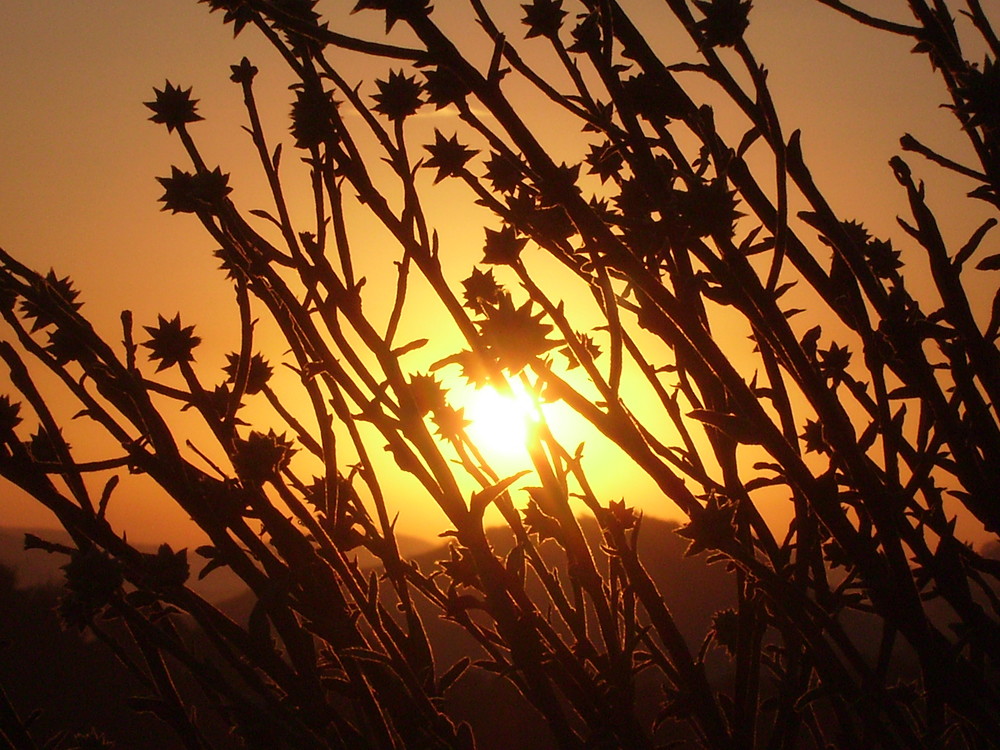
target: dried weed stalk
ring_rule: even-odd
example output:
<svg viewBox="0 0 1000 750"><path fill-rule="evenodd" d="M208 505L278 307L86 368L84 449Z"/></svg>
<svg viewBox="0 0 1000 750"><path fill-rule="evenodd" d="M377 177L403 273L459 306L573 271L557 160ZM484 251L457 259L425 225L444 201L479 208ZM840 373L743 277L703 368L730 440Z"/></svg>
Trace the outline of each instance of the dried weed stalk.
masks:
<svg viewBox="0 0 1000 750"><path fill-rule="evenodd" d="M258 69L245 59L231 73L245 97L249 131L273 199L272 209L242 212L229 199L228 176L199 151L190 129L200 118L191 90L167 84L147 106L180 139L191 161L162 179L164 209L194 215L213 238L234 292L242 328L223 381L195 365L199 336L178 316L137 330L123 314L123 342L110 343L86 322L70 279L38 273L2 254L2 314L10 332L0 348L19 401L0 401L0 473L49 508L75 539L74 549L30 538L28 543L68 557L63 620L106 637L149 689L136 707L157 713L192 750L213 745L171 674L187 670L247 748L473 748L474 730L449 716L449 689L487 671L513 686L510 705L539 714L558 748L668 746L672 742L715 748L987 747L1000 735L1000 625L996 583L1000 566L955 536L959 508L992 533L1000 527L1000 354L1000 299L979 311L965 289L968 275L1000 269L1000 257L978 249L997 219L982 224L961 249L947 246L918 175L929 160L973 182L970 198L1000 206L1000 42L978 0L956 10L989 51L982 65L967 60L948 3L911 0L912 24L893 23L831 0L821 2L885 34L908 37L943 79L977 162L963 165L906 135L891 168L912 210L900 223L910 240L900 249L838 215L811 176L797 133L784 133L763 70L744 40L752 4L735 0L664 0L699 49L700 60L675 65L661 59L615 0L535 0L523 5L523 28L501 30L482 0L469 0L467 27L493 41L489 65L474 65L440 26L428 0L361 0L355 10L383 13L387 30L407 26L412 47L347 37L323 23L310 0L203 0L238 32L266 35L295 77L290 136L309 173L314 209L308 230L293 221L279 169L282 151L264 133L253 88ZM400 340L410 280L418 275L433 290L465 344L435 368L502 389L515 378L537 397L566 403L629 456L628 471L645 472L688 520L677 532L731 574L734 605L718 613L701 649L685 640L642 558L642 517L624 502L594 495L580 454L560 444L541 421L530 436L531 476L500 477L482 456L437 372L410 372L407 358L426 342ZM257 604L244 625L232 621L189 589L187 551L138 552L106 521L119 470L151 476L209 536L202 575L227 566L252 590ZM428 169L438 181L463 182L476 202L492 213L481 264L459 286L450 280L424 206ZM384 447L448 518L451 556L431 572L400 556L394 535L393 498L373 454ZM35 373L46 367L119 448L105 461L78 463ZM570 164L556 162L516 97L529 87L549 102L553 122L576 122L589 149ZM254 340L259 316L276 326L314 412L292 414ZM529 265L528 245L560 261L604 319L586 331ZM359 253L395 253L397 295L389 311L365 307ZM692 99L685 84L694 74L710 81L746 118L746 133L737 144L720 136L710 107ZM471 636L469 657L443 664L425 626L442 617ZM431 108L453 107L459 129L415 144L410 116ZM196 448L171 424L177 405L200 415L218 445ZM906 260L924 254L938 295L932 304L910 296ZM356 88L334 62L343 49L365 57L384 77ZM351 226L360 206L381 224L394 246L370 248ZM720 319L745 324L753 349L734 354L713 329ZM509 525L514 544L501 551L483 527L491 503ZM547 45L555 66L544 76L518 53L521 32L529 45ZM242 409L253 398L271 404L279 430L246 424ZM778 533L761 511L760 497L793 507L791 523ZM309 480L296 467L296 451L313 454L325 471ZM725 678L705 665L713 643L731 660ZM629 378L641 378L657 403L638 402ZM7 710L3 733L29 741ZM379 560L367 570L354 559L360 547ZM540 549L551 538L560 548L559 561ZM917 668L901 683L899 668L909 657Z"/></svg>

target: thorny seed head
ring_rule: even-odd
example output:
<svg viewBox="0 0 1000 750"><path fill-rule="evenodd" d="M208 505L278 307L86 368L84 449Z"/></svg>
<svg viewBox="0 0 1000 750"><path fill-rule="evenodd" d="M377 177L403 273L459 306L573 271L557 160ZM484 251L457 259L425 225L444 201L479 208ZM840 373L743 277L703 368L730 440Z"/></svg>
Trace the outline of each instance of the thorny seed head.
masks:
<svg viewBox="0 0 1000 750"><path fill-rule="evenodd" d="M164 193L158 200L164 204L161 210L176 213L196 213L202 211L217 212L224 203L226 196L233 190L228 186L229 174L221 172L221 168L217 167L210 171L202 171L192 174L172 166L171 177L157 177L156 180L164 187Z"/></svg>
<svg viewBox="0 0 1000 750"><path fill-rule="evenodd" d="M719 178L693 185L686 191L674 191L674 204L679 218L692 236L697 237L721 236L728 238L733 237L735 223L743 214L735 209L738 203L735 191L729 190L725 179Z"/></svg>
<svg viewBox="0 0 1000 750"><path fill-rule="evenodd" d="M509 295L502 295L499 306L490 310L486 319L476 322L484 341L501 366L513 373L519 372L534 360L562 342L546 338L554 326L543 322L544 313L532 314L533 303L530 299L516 309Z"/></svg>
<svg viewBox="0 0 1000 750"><path fill-rule="evenodd" d="M421 87L412 76L407 76L401 71L391 71L387 80L375 80L380 92L372 97L377 103L373 109L394 121L401 120L415 113L423 104Z"/></svg>
<svg viewBox="0 0 1000 750"><path fill-rule="evenodd" d="M187 548L174 552L169 544L161 544L155 554L144 554L144 583L149 587L155 590L174 587L183 585L189 578L190 570L187 558Z"/></svg>
<svg viewBox="0 0 1000 750"><path fill-rule="evenodd" d="M473 268L470 276L462 282L465 307L478 314L485 314L487 308L495 307L499 304L503 288L494 277L492 269L484 272L477 268Z"/></svg>
<svg viewBox="0 0 1000 750"><path fill-rule="evenodd" d="M32 434L27 444L27 449L33 460L42 463L55 463L59 461L59 454L55 444L49 434L43 427L39 426L36 432Z"/></svg>
<svg viewBox="0 0 1000 750"><path fill-rule="evenodd" d="M141 345L151 350L149 360L160 360L156 371L159 372L182 362L190 362L194 360L193 351L200 343L201 339L193 334L194 326L182 327L179 313L169 321L162 316L158 316L158 323L155 327L143 326L151 338Z"/></svg>
<svg viewBox="0 0 1000 750"><path fill-rule="evenodd" d="M528 238L517 236L517 232L513 227L505 225L499 230L493 230L485 228L486 236L483 263L505 265L513 265L517 259L521 251L527 243Z"/></svg>
<svg viewBox="0 0 1000 750"><path fill-rule="evenodd" d="M741 39L749 24L749 13L753 4L748 0L694 0L696 6L706 17L696 24L706 45L713 47L730 47L736 45Z"/></svg>
<svg viewBox="0 0 1000 750"><path fill-rule="evenodd" d="M657 207L656 203L643 182L635 178L623 179L619 187L619 193L613 196L612 200L618 212L633 222L641 218L649 217Z"/></svg>
<svg viewBox="0 0 1000 750"><path fill-rule="evenodd" d="M585 16L571 32L574 40L573 44L566 49L571 52L586 54L599 54L601 50L602 37L601 22L598 13L590 13Z"/></svg>
<svg viewBox="0 0 1000 750"><path fill-rule="evenodd" d="M471 551L465 547L453 544L449 547L450 559L437 562L442 570L452 581L456 585L462 585L476 588L480 586L479 578Z"/></svg>
<svg viewBox="0 0 1000 750"><path fill-rule="evenodd" d="M588 174L599 175L602 185L609 179L620 173L624 164L624 158L619 145L608 141L601 144L590 144L590 152L585 159L589 167Z"/></svg>
<svg viewBox="0 0 1000 750"><path fill-rule="evenodd" d="M471 92L470 87L457 75L451 70L442 65L438 66L423 73L425 80L423 88L427 95L427 101L438 110L452 104L457 104L465 100Z"/></svg>
<svg viewBox="0 0 1000 750"><path fill-rule="evenodd" d="M432 375L418 373L410 377L410 391L420 414L425 415L430 412L439 413L446 405L446 393L440 381Z"/></svg>
<svg viewBox="0 0 1000 750"><path fill-rule="evenodd" d="M271 366L260 354L253 354L249 363L245 393L253 396L263 390L273 373ZM238 372L240 356L238 353L228 353L227 358L228 364L223 368L228 378L228 382L234 383Z"/></svg>
<svg viewBox="0 0 1000 750"><path fill-rule="evenodd" d="M19 415L21 406L20 403L11 401L9 395L4 395L0 397L0 435L7 436L22 420Z"/></svg>
<svg viewBox="0 0 1000 750"><path fill-rule="evenodd" d="M505 193L511 193L522 184L525 176L520 164L510 157L496 153L491 153L490 157L485 164L486 168L485 176L492 184L494 190Z"/></svg>
<svg viewBox="0 0 1000 750"><path fill-rule="evenodd" d="M234 83L245 84L251 83L259 71L257 67L251 64L248 58L244 56L239 65L231 65L231 74L230 78Z"/></svg>
<svg viewBox="0 0 1000 750"><path fill-rule="evenodd" d="M475 352L464 350L440 360L431 365L430 370L437 370L449 364L458 364L462 371L462 376L468 383L476 388L480 388L490 383L491 378L489 369L481 356Z"/></svg>
<svg viewBox="0 0 1000 750"><path fill-rule="evenodd" d="M579 343L587 353L591 359L597 359L602 352L591 336L584 334L577 333L576 336ZM572 348L567 345L558 352L568 359L567 370L575 369L581 364Z"/></svg>
<svg viewBox="0 0 1000 750"><path fill-rule="evenodd" d="M800 437L804 442L806 446L806 453L813 452L822 454L829 453L829 449L824 438L823 422L809 419L807 422Z"/></svg>
<svg viewBox="0 0 1000 750"><path fill-rule="evenodd" d="M196 113L197 100L191 98L192 87L183 90L167 81L163 90L154 89L155 99L149 102L144 102L145 106L155 113L148 119L153 122L166 125L169 133L176 128L181 128L187 124L204 119Z"/></svg>
<svg viewBox="0 0 1000 750"><path fill-rule="evenodd" d="M507 198L509 213L507 219L519 229L526 231L529 227L533 234L552 242L564 241L577 233L576 228L562 204L543 200L542 196L532 190L522 186L515 194Z"/></svg>
<svg viewBox="0 0 1000 750"><path fill-rule="evenodd" d="M434 181L435 185L446 177L460 176L465 170L465 165L478 151L467 147L457 141L457 134L446 139L440 131L435 128L435 143L423 147L431 154L431 158L424 163L424 167L438 169Z"/></svg>
<svg viewBox="0 0 1000 750"><path fill-rule="evenodd" d="M691 540L684 554L685 557L694 556L703 551L721 549L733 539L736 505L728 499L713 493L708 496L706 506L685 525L677 529L677 534Z"/></svg>
<svg viewBox="0 0 1000 750"><path fill-rule="evenodd" d="M871 238L862 250L874 274L879 278L885 280L895 279L898 275L897 271L904 265L900 258L900 251L893 249L891 240L883 240L876 238Z"/></svg>
<svg viewBox="0 0 1000 750"><path fill-rule="evenodd" d="M295 140L296 147L307 150L327 143L336 142L339 137L337 133L338 116L337 111L338 103L334 100L332 91L325 91L318 85L298 86L296 90L296 101L292 104L290 132Z"/></svg>
<svg viewBox="0 0 1000 750"><path fill-rule="evenodd" d="M1000 132L1000 65L987 57L982 66L970 65L960 76L955 94L960 103L952 108L968 117L967 128L980 127L987 135Z"/></svg>
<svg viewBox="0 0 1000 750"><path fill-rule="evenodd" d="M540 543L549 538L559 540L561 531L558 521L553 517L543 512L535 499L531 499L522 513L526 530L530 534L537 535ZM538 488L527 488L528 493L532 495L532 490L538 490Z"/></svg>
<svg viewBox="0 0 1000 750"><path fill-rule="evenodd" d="M71 555L70 561L62 567L65 575L67 592L60 603L60 613L67 624L81 629L88 624L98 612L106 606L120 589L123 582L119 564L95 546L90 546L83 550L75 550Z"/></svg>
<svg viewBox="0 0 1000 750"><path fill-rule="evenodd" d="M465 408L455 408L446 404L434 412L431 420L437 428L437 435L446 440L457 440L472 422L465 418Z"/></svg>
<svg viewBox="0 0 1000 750"><path fill-rule="evenodd" d="M690 110L690 100L679 84L663 75L655 76L646 72L641 72L624 80L623 87L637 113L646 120L655 125L663 125L674 119L682 119Z"/></svg>
<svg viewBox="0 0 1000 750"><path fill-rule="evenodd" d="M45 349L54 359L57 364L61 366L73 361L83 362L88 361L93 361L93 355L84 340L74 332L63 328L57 328L48 334L48 342Z"/></svg>
<svg viewBox="0 0 1000 750"><path fill-rule="evenodd" d="M238 473L243 480L251 484L259 484L277 477L288 465L295 451L291 440L283 433L279 435L272 429L266 434L252 430L247 439L237 440L236 453L233 460Z"/></svg>
<svg viewBox="0 0 1000 750"><path fill-rule="evenodd" d="M210 12L221 10L225 11L223 19L223 24L234 23L234 39L247 24L252 24L257 17L257 11L253 9L251 0L199 0L200 3L207 3L210 7Z"/></svg>
<svg viewBox="0 0 1000 750"><path fill-rule="evenodd" d="M21 313L28 319L35 319L29 332L33 333L54 323L56 319L55 311L60 310L74 312L82 308L82 303L76 301L80 291L73 288L73 283L69 276L59 279L51 269L43 279L32 281L29 292L25 294L20 306Z"/></svg>
<svg viewBox="0 0 1000 750"><path fill-rule="evenodd" d="M824 377L838 383L843 379L851 359L851 353L847 347L832 343L828 350L819 350L820 362L820 370Z"/></svg>
<svg viewBox="0 0 1000 750"><path fill-rule="evenodd" d="M624 500L609 501L608 512L608 518L621 530L628 530L636 527L640 518L634 508L630 506L626 506Z"/></svg>
<svg viewBox="0 0 1000 750"><path fill-rule="evenodd" d="M521 8L526 12L521 23L529 28L524 38L531 38L540 36L556 40L564 19L568 14L562 7L562 0L532 0L531 4L522 4Z"/></svg>
<svg viewBox="0 0 1000 750"><path fill-rule="evenodd" d="M733 609L725 609L715 613L713 618L711 631L716 643L723 647L731 657L735 656L738 641L739 625L739 617Z"/></svg>

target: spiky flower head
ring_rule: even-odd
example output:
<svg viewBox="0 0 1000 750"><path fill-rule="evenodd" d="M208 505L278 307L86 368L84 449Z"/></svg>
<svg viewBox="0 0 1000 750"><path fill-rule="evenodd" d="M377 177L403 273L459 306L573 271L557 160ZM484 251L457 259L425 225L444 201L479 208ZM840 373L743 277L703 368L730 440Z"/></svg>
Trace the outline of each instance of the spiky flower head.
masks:
<svg viewBox="0 0 1000 750"><path fill-rule="evenodd" d="M59 450L56 443L45 429L40 425L36 432L31 435L26 445L28 452L34 461L41 463L58 463L60 459ZM59 438L61 441L61 434Z"/></svg>
<svg viewBox="0 0 1000 750"><path fill-rule="evenodd" d="M486 237L483 262L488 264L507 265L514 265L521 251L526 245L528 238L517 236L517 232L513 227L505 225L499 230L492 230L485 227Z"/></svg>
<svg viewBox="0 0 1000 750"><path fill-rule="evenodd" d="M69 563L61 567L65 574L67 591L60 603L60 614L65 623L81 629L90 623L94 616L110 602L121 588L123 581L119 563L94 546L89 546L85 549L73 551Z"/></svg>
<svg viewBox="0 0 1000 750"><path fill-rule="evenodd" d="M223 24L234 23L234 28L233 34L235 39L247 24L252 24L257 16L257 11L253 9L250 0L199 0L199 2L209 4L211 13L220 10L224 11Z"/></svg>
<svg viewBox="0 0 1000 750"><path fill-rule="evenodd" d="M151 350L149 360L160 360L156 371L158 372L183 362L190 362L194 360L193 351L200 343L201 339L193 334L194 326L182 327L179 313L169 321L162 316L158 316L158 324L152 327L144 325L144 329L152 336L148 341L142 343L142 346Z"/></svg>
<svg viewBox="0 0 1000 750"><path fill-rule="evenodd" d="M435 129L435 143L423 147L432 155L423 165L428 168L434 168L438 170L434 182L436 184L446 177L460 176L463 172L467 163L478 151L468 148L457 141L457 134L449 138L445 138L439 130Z"/></svg>
<svg viewBox="0 0 1000 750"><path fill-rule="evenodd" d="M481 321L476 321L484 340L503 368L507 369L512 373L518 372L536 359L562 342L547 338L547 334L552 331L553 325L544 322L545 313L532 314L533 302L529 299L519 307L515 307L509 295L504 294L497 307L490 310L486 319Z"/></svg>
<svg viewBox="0 0 1000 750"><path fill-rule="evenodd" d="M251 83L259 71L257 67L251 64L248 58L244 56L238 65L231 65L231 74L230 78L234 83L247 84Z"/></svg>
<svg viewBox="0 0 1000 750"><path fill-rule="evenodd" d="M410 391L420 414L424 415L430 412L439 412L447 405L446 392L441 383L435 376L418 373L411 376L410 381Z"/></svg>
<svg viewBox="0 0 1000 750"><path fill-rule="evenodd" d="M249 363L245 391L246 395L253 395L262 391L274 372L271 367L261 354L253 354ZM228 364L223 368L228 378L228 382L234 383L239 369L240 354L230 352L227 356Z"/></svg>
<svg viewBox="0 0 1000 750"><path fill-rule="evenodd" d="M338 119L337 111L338 103L333 98L333 92L324 90L317 85L297 86L296 99L292 106L290 131L295 140L296 147L303 149L310 149L338 139L336 126Z"/></svg>
<svg viewBox="0 0 1000 750"><path fill-rule="evenodd" d="M705 550L716 550L725 548L733 538L736 505L727 498L712 493L708 496L705 507L690 519L689 523L677 529L678 535L691 540L684 554L685 557L694 556Z"/></svg>
<svg viewBox="0 0 1000 750"><path fill-rule="evenodd" d="M695 0L695 4L705 17L702 21L697 23L697 28L701 31L703 40L706 45L713 47L730 47L736 45L742 38L744 32L749 24L749 13L753 4L748 0Z"/></svg>
<svg viewBox="0 0 1000 750"><path fill-rule="evenodd" d="M143 576L145 585L155 590L171 588L182 585L189 579L190 571L186 548L175 552L169 544L161 544L155 554L144 553L143 558L144 565Z"/></svg>
<svg viewBox="0 0 1000 750"><path fill-rule="evenodd" d="M175 213L196 213L200 211L212 211L218 209L232 189L228 186L229 174L221 172L221 168L217 167L211 171L203 170L193 174L179 169L173 166L170 177L157 177L156 180L164 187L164 193L158 200L164 204L161 210Z"/></svg>
<svg viewBox="0 0 1000 750"><path fill-rule="evenodd" d="M145 106L155 113L148 119L152 122L167 125L168 133L189 123L199 121L203 119L196 111L197 100L191 98L192 87L184 90L174 86L168 80L162 90L154 88L155 100L148 102L143 102Z"/></svg>
<svg viewBox="0 0 1000 750"><path fill-rule="evenodd" d="M562 0L532 0L531 4L522 4L521 8L526 12L521 22L529 28L524 38L531 38L540 36L556 40L564 18L568 15L566 11L562 9Z"/></svg>
<svg viewBox="0 0 1000 750"><path fill-rule="evenodd" d="M76 312L83 304L76 301L80 291L73 288L73 283L69 276L60 278L51 269L45 277L33 280L30 286L30 293L25 295L20 307L21 312L27 319L35 319L30 330L33 333L55 323L57 310Z"/></svg>
<svg viewBox="0 0 1000 750"><path fill-rule="evenodd" d="M425 82L423 88L427 95L427 101L439 110L449 105L461 102L471 93L470 87L456 74L448 68L439 64L437 67L424 72Z"/></svg>
<svg viewBox="0 0 1000 750"><path fill-rule="evenodd" d="M513 159L499 153L492 153L485 165L487 170L485 176L492 184L494 190L511 194L523 182L525 175L521 165Z"/></svg>
<svg viewBox="0 0 1000 750"><path fill-rule="evenodd" d="M464 306L477 313L484 314L488 308L494 307L499 304L500 298L504 288L495 280L492 269L484 272L474 267L470 276L461 282L463 286Z"/></svg>
<svg viewBox="0 0 1000 750"><path fill-rule="evenodd" d="M20 403L11 401L9 395L0 396L0 434L5 435L13 430L22 420L19 415L21 406Z"/></svg>
<svg viewBox="0 0 1000 750"><path fill-rule="evenodd" d="M401 71L391 71L387 80L375 80L380 92L372 97L377 103L373 109L394 121L401 120L415 113L423 103L421 96L422 89L413 76L407 76Z"/></svg>
<svg viewBox="0 0 1000 750"><path fill-rule="evenodd" d="M233 460L238 473L243 481L252 484L259 484L277 477L281 471L287 467L295 450L290 439L283 433L279 435L272 429L266 434L253 430L246 440L237 440L236 453Z"/></svg>
<svg viewBox="0 0 1000 750"><path fill-rule="evenodd" d="M982 66L971 64L959 78L955 93L959 104L953 108L967 117L966 128L980 127L987 135L1000 131L1000 68L1000 64L987 57Z"/></svg>

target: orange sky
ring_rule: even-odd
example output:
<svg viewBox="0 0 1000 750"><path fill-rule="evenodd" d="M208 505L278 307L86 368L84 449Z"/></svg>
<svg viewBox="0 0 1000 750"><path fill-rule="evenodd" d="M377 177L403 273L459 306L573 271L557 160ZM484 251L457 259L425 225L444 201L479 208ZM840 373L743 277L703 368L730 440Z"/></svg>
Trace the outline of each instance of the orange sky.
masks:
<svg viewBox="0 0 1000 750"><path fill-rule="evenodd" d="M248 137L242 131L241 93L229 80L229 67L246 54L261 69L259 95L273 142L286 131L288 77L275 55L250 29L234 42L230 28L193 0L167 2L39 0L4 0L0 16L0 246L39 270L55 269L75 280L92 321L113 341L119 339L119 310L132 309L138 324L151 324L157 315L181 314L206 342L202 364L222 364L222 354L236 347L231 292L211 255L214 245L193 218L159 212L160 189L154 178L185 162L179 144L147 119L149 112L142 105L165 80L193 89L205 120L191 129L208 161L232 173L233 201L247 209L266 205ZM909 44L857 26L810 0L757 0L748 39L768 69L786 134L800 126L809 161L834 207L883 236L901 237L893 217L904 212L903 198L886 164L898 150L898 139L906 130L961 161L968 152L951 116L938 106L946 97L923 58L906 55ZM463 278L480 256L482 225L474 213L454 211L456 197L443 186L429 202L442 238L442 256L455 262L457 278ZM188 531L181 513L150 501L139 486L116 512L132 538L146 538L143 528L155 512L157 536L183 542ZM664 26L652 41L669 63L695 59L692 46L656 17L663 5L656 0L634 0L622 4L644 23ZM0 492L0 524L49 525L46 514L3 488ZM963 185L938 169L921 162L920 172L940 196L963 194ZM380 31L377 13L349 17L337 9L336 23L350 23L372 38ZM404 507L400 527L411 532L429 531L429 510ZM944 229L955 237L967 236L979 217L955 213L947 215ZM618 493L648 494L650 483L626 473L615 478ZM485 48L473 29L460 25L460 44L472 50ZM415 128L448 130L448 114L428 115ZM352 62L346 68L355 80L384 75L385 66L370 71ZM505 9L515 29L520 10L514 2L491 3ZM737 135L743 124L728 124L722 109L716 120ZM353 5L340 0L320 4L321 11ZM856 4L873 8L902 4L879 0ZM440 8L459 6L458 0L440 0Z"/></svg>

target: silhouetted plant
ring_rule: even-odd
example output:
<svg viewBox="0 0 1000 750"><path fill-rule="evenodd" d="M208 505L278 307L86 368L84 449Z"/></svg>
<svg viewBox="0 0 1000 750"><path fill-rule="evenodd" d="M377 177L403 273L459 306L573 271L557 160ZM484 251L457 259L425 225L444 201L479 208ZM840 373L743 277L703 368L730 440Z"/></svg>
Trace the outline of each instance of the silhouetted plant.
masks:
<svg viewBox="0 0 1000 750"><path fill-rule="evenodd" d="M889 165L910 205L904 248L839 215L812 177L797 133L784 134L761 67L743 36L754 16L749 2L665 0L695 43L700 62L665 62L615 0L534 0L523 5L523 36L554 55L551 78L529 65L480 0L469 0L469 22L495 46L487 69L478 68L439 27L429 2L361 0L354 11L384 12L386 31L408 26L412 47L349 38L322 21L311 0L204 0L239 34L254 28L273 44L295 77L290 136L307 167L314 204L308 230L289 207L279 171L281 156L261 128L250 61L232 67L274 206L242 213L231 200L227 174L205 161L188 129L201 119L190 90L167 83L146 106L181 140L192 163L162 178L164 210L193 214L213 238L236 297L241 328L222 380L196 366L196 328L164 316L137 342L130 315L123 314L123 344L112 346L88 325L69 279L37 273L3 253L3 310L12 337L0 349L23 403L0 402L1 474L48 506L77 542L68 552L65 620L100 633L107 617L123 621L138 651L117 650L151 692L137 704L171 724L187 748L209 746L170 673L189 670L247 747L474 747L474 731L448 716L448 690L483 671L510 683L543 718L557 747L659 747L676 743L718 748L986 747L1000 734L1000 604L995 589L1000 567L955 534L959 509L994 534L1000 526L1000 352L1000 293L989 310L965 291L968 274L1000 267L980 246L997 221L989 218L959 250L947 246L916 167L897 155ZM1000 207L999 41L978 0L961 9L988 55L981 65L969 61L947 3L909 0L913 24L894 23L833 0L819 1L885 34L909 37L942 78L978 163L962 164L905 134L900 146L973 182L969 196ZM587 471L643 471L684 516L688 553L726 567L733 581L733 607L718 611L702 646L686 642L643 560L642 518L627 499L597 497ZM468 433L466 414L451 403L446 374L504 390L515 380L536 398L566 403L627 456L627 467L593 467L552 435L541 411L527 438L530 468L505 478L495 472ZM117 480L107 480L95 504L93 482L124 468L153 478L207 534L202 575L224 565L241 577L257 600L245 626L233 622L187 588L186 552L138 553L104 515ZM450 556L430 572L399 556L384 465L372 457L384 448L445 515ZM458 286L445 274L466 260L444 257L422 199L441 181L458 181L496 219L484 226L483 259ZM420 275L437 297L462 345L417 373L410 364L428 340L401 341L410 275ZM79 464L30 368L54 371L83 413L121 447L115 458ZM360 253L388 252L382 239L361 250L351 224L362 209L378 220L394 243L397 294L384 311L370 309L357 268ZM574 122L584 133L577 162L557 164L519 106L519 84L547 96L553 122ZM277 327L313 413L296 415L270 381L280 354L257 351L255 319L263 314ZM604 319L586 331L526 258L537 247L561 263ZM680 74L702 74L735 104L748 126L739 144L717 131L712 108L691 98ZM428 618L444 618L470 638L470 658L443 665L427 632ZM434 130L433 143L414 143L411 118L430 107L453 107L457 132ZM218 446L197 449L171 426L176 406L199 413ZM369 57L374 84L349 82L333 61L335 49ZM911 257L928 261L938 300L918 300L907 285ZM501 550L484 530L484 512L493 504L509 527L513 546ZM278 426L245 424L242 406L260 393L273 408ZM753 339L745 353L714 333L721 310ZM198 625L214 652L194 650L173 624L180 612ZM793 508L787 529L764 517L761 498ZM294 454L311 454L324 472L306 480ZM725 677L707 667L715 645L731 664ZM364 547L380 568L366 571L353 556ZM641 378L655 405L639 397L625 379ZM139 348L167 376L176 384L154 380ZM561 550L558 566L541 553L549 539ZM771 160L764 181L745 159Z"/></svg>

